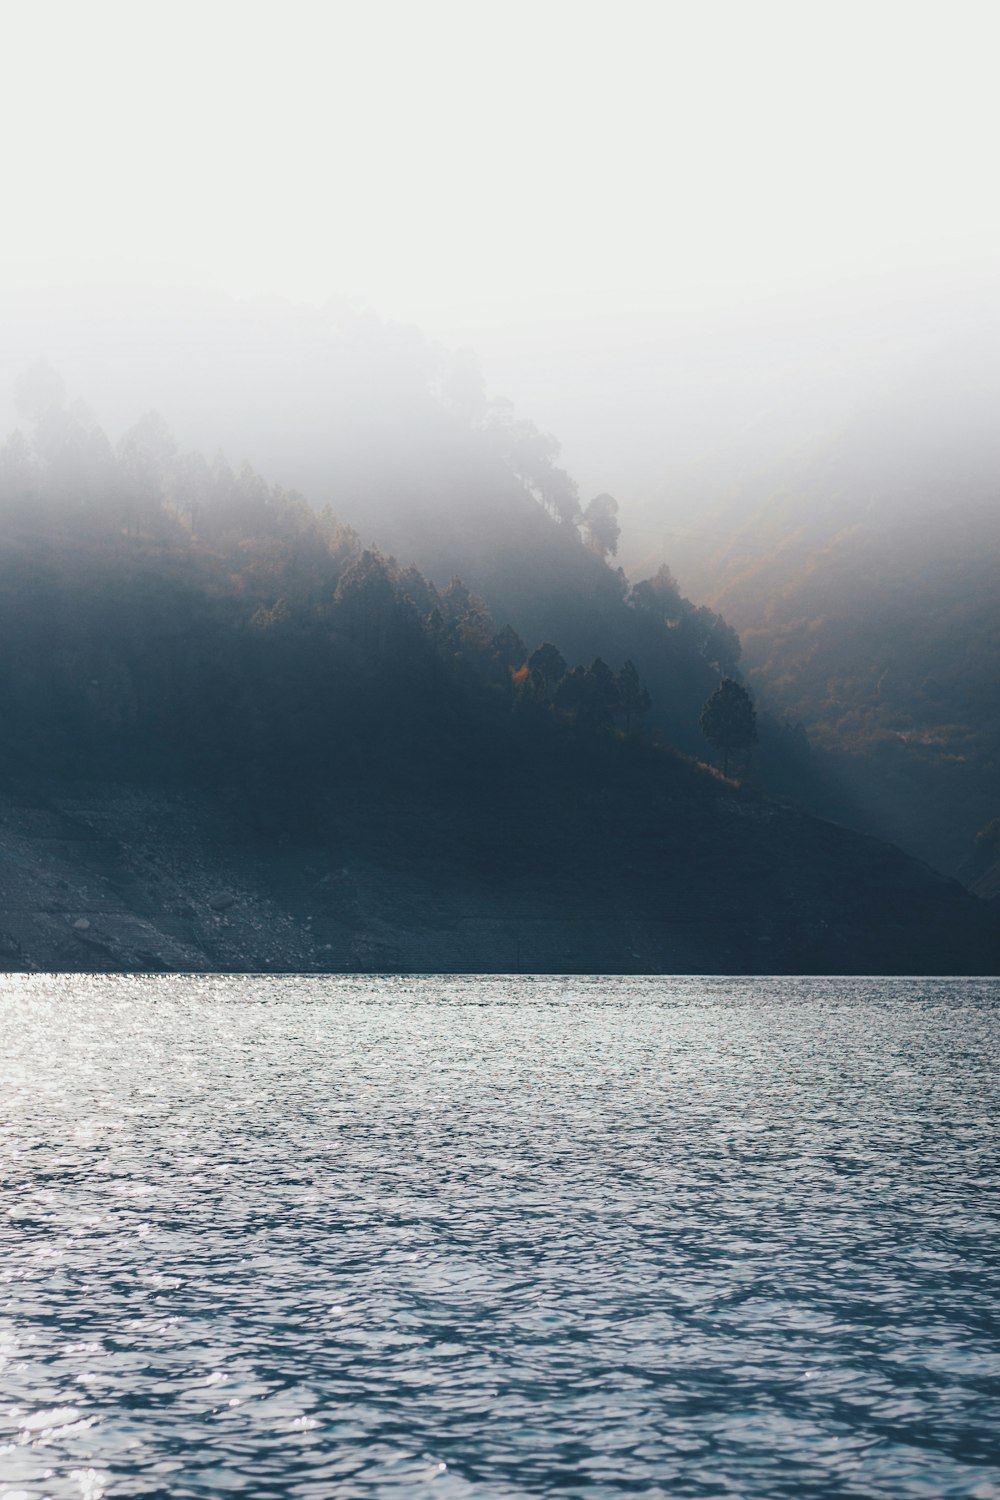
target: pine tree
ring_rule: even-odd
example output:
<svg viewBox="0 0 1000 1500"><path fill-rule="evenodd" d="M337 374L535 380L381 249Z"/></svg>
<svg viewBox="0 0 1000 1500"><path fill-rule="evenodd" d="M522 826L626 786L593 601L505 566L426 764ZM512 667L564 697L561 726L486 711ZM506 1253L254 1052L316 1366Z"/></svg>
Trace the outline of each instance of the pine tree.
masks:
<svg viewBox="0 0 1000 1500"><path fill-rule="evenodd" d="M631 660L627 660L618 674L617 683L620 710L624 715L626 736L630 733L633 719L649 711L652 705L650 696L646 688L642 686L637 670Z"/></svg>
<svg viewBox="0 0 1000 1500"><path fill-rule="evenodd" d="M727 776L730 752L747 749L757 741L756 717L751 698L744 688L732 678L725 678L704 705L700 718L700 727L710 743L723 752L723 774Z"/></svg>

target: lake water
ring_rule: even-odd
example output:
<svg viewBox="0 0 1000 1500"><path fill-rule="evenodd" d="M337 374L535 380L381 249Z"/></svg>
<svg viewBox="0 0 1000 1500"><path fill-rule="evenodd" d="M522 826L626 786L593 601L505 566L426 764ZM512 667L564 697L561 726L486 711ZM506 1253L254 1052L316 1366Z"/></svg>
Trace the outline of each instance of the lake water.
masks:
<svg viewBox="0 0 1000 1500"><path fill-rule="evenodd" d="M1000 1497L1000 983L972 981L436 978L109 978L17 976L0 980L3 1194L0 1239L0 1497L433 1496L908 1497Z"/></svg>

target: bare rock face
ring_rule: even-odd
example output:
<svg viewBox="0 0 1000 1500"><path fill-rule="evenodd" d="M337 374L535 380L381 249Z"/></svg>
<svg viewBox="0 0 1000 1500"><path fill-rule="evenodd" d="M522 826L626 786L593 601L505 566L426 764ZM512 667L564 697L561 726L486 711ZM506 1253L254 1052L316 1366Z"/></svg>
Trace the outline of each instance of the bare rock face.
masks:
<svg viewBox="0 0 1000 1500"><path fill-rule="evenodd" d="M0 936L8 968L79 971L206 971L257 967L263 957L296 955L293 920L256 893L246 896L240 923L219 914L219 892L228 885L226 857L212 845L219 826L209 807L165 794L119 786L50 786L7 795L0 830ZM236 896L227 891L220 909L228 914L236 904Z"/></svg>
<svg viewBox="0 0 1000 1500"><path fill-rule="evenodd" d="M730 788L670 797L639 809L611 785L584 808L568 787L564 806L542 801L469 814L443 798L420 805L351 800L323 812L310 836L265 837L240 823L230 799L113 784L76 785L8 793L0 821L0 963L9 970L257 972L992 973L1000 950L996 909L890 846Z"/></svg>

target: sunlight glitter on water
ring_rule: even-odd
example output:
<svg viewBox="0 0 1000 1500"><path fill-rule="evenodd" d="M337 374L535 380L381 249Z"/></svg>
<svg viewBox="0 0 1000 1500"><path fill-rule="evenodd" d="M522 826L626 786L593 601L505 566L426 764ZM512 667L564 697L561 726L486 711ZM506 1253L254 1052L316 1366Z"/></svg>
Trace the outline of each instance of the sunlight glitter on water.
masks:
<svg viewBox="0 0 1000 1500"><path fill-rule="evenodd" d="M531 979L99 978L28 976L2 981L4 1202L0 1228L0 1497L167 1496L489 1495L1000 1496L1000 1180L995 1123L1000 1114L1000 983L975 981Z"/></svg>

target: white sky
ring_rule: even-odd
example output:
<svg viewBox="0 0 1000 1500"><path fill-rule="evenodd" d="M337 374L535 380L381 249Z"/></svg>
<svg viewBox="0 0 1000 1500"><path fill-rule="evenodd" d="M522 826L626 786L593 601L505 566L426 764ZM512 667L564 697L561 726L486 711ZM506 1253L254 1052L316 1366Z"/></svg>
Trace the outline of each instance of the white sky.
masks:
<svg viewBox="0 0 1000 1500"><path fill-rule="evenodd" d="M484 321L729 301L779 287L818 286L848 275L965 261L992 262L1000 249L1000 195L996 190L1000 100L995 76L1000 5L910 0L739 0L405 0L244 0L2 1L0 290L38 283L194 283L318 302L343 293L361 296L387 316L413 318L434 333Z"/></svg>

